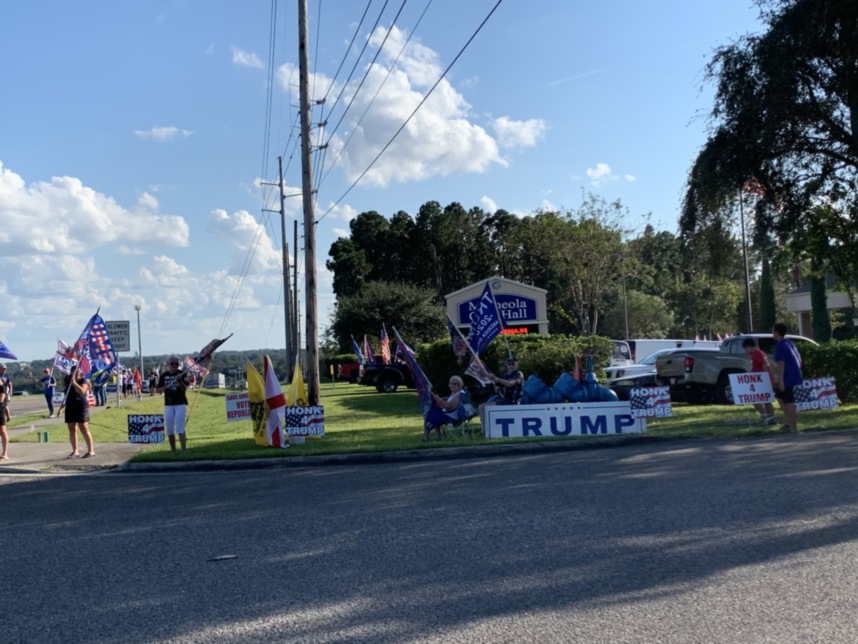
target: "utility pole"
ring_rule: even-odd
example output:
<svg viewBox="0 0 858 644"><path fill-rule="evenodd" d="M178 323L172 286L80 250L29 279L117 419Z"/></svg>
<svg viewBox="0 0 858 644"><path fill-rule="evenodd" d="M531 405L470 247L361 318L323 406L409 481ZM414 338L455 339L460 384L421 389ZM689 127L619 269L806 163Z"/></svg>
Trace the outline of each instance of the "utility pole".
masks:
<svg viewBox="0 0 858 644"><path fill-rule="evenodd" d="M283 176L282 156L278 156L279 185L280 195L281 234L283 259L282 262L284 291L284 313L285 335L285 354L287 369L287 375L291 381L292 375L291 370L294 365L291 358L292 354L292 349L290 323L291 300L290 295L289 264L289 255L288 244L286 240L285 207L285 196Z"/></svg>
<svg viewBox="0 0 858 644"><path fill-rule="evenodd" d="M293 266L293 296L292 303L293 307L292 316L292 331L293 337L292 346L294 347L295 359L296 365L300 360L300 326L298 288L298 267L297 256ZM298 247L298 223L297 218L293 223L293 248L297 254Z"/></svg>
<svg viewBox="0 0 858 644"><path fill-rule="evenodd" d="M306 330L305 336L306 348L307 386L308 404L317 406L320 401L320 385L317 319L317 287L315 253L315 226L310 133L311 123L311 113L309 95L309 66L307 0L298 0L299 30L299 76L302 179L304 221L306 304L305 310Z"/></svg>
<svg viewBox="0 0 858 644"><path fill-rule="evenodd" d="M293 349L297 354L297 345L292 340L293 335L291 331L293 324L291 316L291 311L289 271L289 260L288 243L286 239L285 210L285 200L287 196L297 196L301 193L296 193L292 195L285 195L282 164L282 157L278 155L278 162L279 178L278 183L262 182L263 185L278 185L280 193L280 205L279 210L262 209L266 212L275 212L279 213L281 221L283 278L284 288L284 316L285 338L285 351L287 368L291 370L294 365L291 360ZM291 371L287 374L291 377Z"/></svg>

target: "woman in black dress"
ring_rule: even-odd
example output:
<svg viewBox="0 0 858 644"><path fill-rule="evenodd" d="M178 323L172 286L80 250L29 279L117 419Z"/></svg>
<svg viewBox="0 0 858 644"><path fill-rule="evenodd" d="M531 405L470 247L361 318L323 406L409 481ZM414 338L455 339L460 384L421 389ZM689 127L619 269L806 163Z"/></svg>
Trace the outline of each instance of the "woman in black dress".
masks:
<svg viewBox="0 0 858 644"><path fill-rule="evenodd" d="M75 366L66 378L66 390L65 421L68 427L72 451L67 458L75 458L79 456L76 430L79 428L84 439L88 450L83 458L95 456L92 436L88 428L89 416L89 409L88 394L91 387L89 382Z"/></svg>

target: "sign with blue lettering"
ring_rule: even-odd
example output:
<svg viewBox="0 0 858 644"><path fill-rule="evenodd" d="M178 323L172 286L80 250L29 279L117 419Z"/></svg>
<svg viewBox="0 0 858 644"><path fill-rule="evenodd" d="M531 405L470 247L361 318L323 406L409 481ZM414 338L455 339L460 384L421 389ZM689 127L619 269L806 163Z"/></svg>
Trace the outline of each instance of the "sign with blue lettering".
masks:
<svg viewBox="0 0 858 644"><path fill-rule="evenodd" d="M516 295L494 293L494 297L498 310L505 325L538 321L537 312L537 303L535 299ZM458 325L471 324L471 319L475 311L479 310L480 298L475 298L458 304Z"/></svg>
<svg viewBox="0 0 858 644"><path fill-rule="evenodd" d="M567 436L614 435L646 433L646 420L642 418L634 418L629 402L610 402L608 403L581 403L534 405L485 406L486 425L485 432L487 438L539 438Z"/></svg>

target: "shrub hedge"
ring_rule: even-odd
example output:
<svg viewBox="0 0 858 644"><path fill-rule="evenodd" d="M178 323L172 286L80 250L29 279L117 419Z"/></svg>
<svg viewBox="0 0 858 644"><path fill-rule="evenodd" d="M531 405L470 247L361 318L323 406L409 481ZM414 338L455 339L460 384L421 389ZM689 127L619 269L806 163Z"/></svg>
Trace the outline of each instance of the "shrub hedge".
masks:
<svg viewBox="0 0 858 644"><path fill-rule="evenodd" d="M582 369L587 371L586 357L591 356L597 377L603 377L603 368L608 364L612 351L612 339L598 336L583 337L554 334L549 336L532 335L512 336L505 339L509 342L509 351L517 357L520 368L526 377L536 374L550 385L565 371L571 371L574 367L576 356L580 357ZM418 361L429 379L440 390L446 390L447 377L454 374L464 375L459 369L452 351L449 338L416 347ZM503 337L499 336L486 349L481 357L492 373L503 374L506 366L507 346ZM472 388L478 383L468 377L465 385Z"/></svg>
<svg viewBox="0 0 858 644"><path fill-rule="evenodd" d="M858 340L852 340L838 341L834 340L818 346L801 346L800 350L802 361L802 371L805 378L832 376L835 377L839 400L844 403L858 402Z"/></svg>

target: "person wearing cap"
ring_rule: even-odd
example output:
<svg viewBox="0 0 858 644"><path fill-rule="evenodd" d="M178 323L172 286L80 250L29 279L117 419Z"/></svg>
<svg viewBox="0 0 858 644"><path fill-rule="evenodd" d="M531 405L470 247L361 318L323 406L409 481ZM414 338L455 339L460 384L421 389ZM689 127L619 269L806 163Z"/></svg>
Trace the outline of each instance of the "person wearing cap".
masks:
<svg viewBox="0 0 858 644"><path fill-rule="evenodd" d="M9 404L13 391L13 386L10 378L7 374L7 368L5 364L0 364L0 381L2 381L6 389L6 401L4 405L3 413L5 417L5 421L7 422L11 420L11 413L9 408Z"/></svg>
<svg viewBox="0 0 858 644"><path fill-rule="evenodd" d="M168 367L160 376L156 388L156 393L164 393L165 427L172 452L176 450L176 435L178 433L181 450L184 454L186 447L185 423L187 415L188 402L186 392L189 384L187 372L179 371L180 359L174 355L168 359Z"/></svg>
<svg viewBox="0 0 858 644"><path fill-rule="evenodd" d="M524 379L524 375L519 369L517 358L513 355L509 355L507 362L507 371L503 377L499 377L491 374L490 378L495 387L495 395L491 397L488 401L480 405L479 409L480 421L485 433L485 407L492 405L517 405L521 397Z"/></svg>
<svg viewBox="0 0 858 644"><path fill-rule="evenodd" d="M39 380L44 386L44 392L49 412L47 418L52 417L54 412L53 401L56 385L56 380L53 376L50 368L44 368L44 376Z"/></svg>

